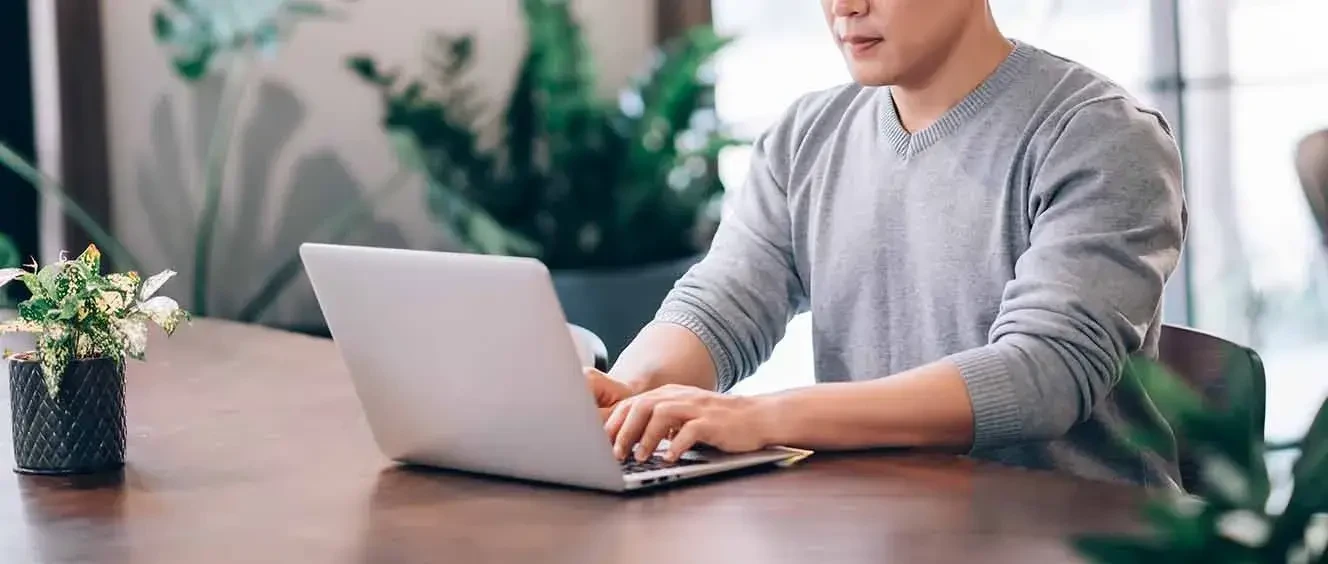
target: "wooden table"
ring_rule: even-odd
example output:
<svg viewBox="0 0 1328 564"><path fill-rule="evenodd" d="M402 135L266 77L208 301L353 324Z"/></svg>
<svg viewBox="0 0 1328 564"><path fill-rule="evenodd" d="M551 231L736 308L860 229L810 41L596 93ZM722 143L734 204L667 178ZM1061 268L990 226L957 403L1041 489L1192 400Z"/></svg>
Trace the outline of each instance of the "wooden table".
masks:
<svg viewBox="0 0 1328 564"><path fill-rule="evenodd" d="M762 471L654 493L620 496L446 472L397 468L376 450L334 346L327 340L215 321L197 321L170 340L154 337L147 362L129 365L129 453L125 472L114 477L73 479L0 475L0 561L13 562L207 563L212 562L557 562L564 563L1005 562L1065 561L1075 559L1065 539L1082 532L1137 530L1133 509L1142 496L1139 490L984 464L956 457L888 454L818 455L793 468ZM10 432L5 428L0 457L12 467Z"/></svg>

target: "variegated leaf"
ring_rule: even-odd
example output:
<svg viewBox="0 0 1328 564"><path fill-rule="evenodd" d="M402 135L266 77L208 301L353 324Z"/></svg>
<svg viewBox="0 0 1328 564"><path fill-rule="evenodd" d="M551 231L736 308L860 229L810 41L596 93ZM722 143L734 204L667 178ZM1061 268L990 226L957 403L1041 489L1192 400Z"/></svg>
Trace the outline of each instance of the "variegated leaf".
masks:
<svg viewBox="0 0 1328 564"><path fill-rule="evenodd" d="M178 303L174 299L163 296L158 296L139 304L138 309L149 319L161 327L168 335L173 333L180 322L185 319L186 315L179 307Z"/></svg>
<svg viewBox="0 0 1328 564"><path fill-rule="evenodd" d="M95 244L90 244L84 252L79 256L78 260L84 264L88 265L94 273L100 273L101 253Z"/></svg>
<svg viewBox="0 0 1328 564"><path fill-rule="evenodd" d="M4 269L0 269L0 287L4 286L10 282L21 277L24 273L23 269L15 268L6 268Z"/></svg>
<svg viewBox="0 0 1328 564"><path fill-rule="evenodd" d="M168 281L178 273L169 269L150 277L144 282L140 291L139 300L148 300L153 297L158 290Z"/></svg>
<svg viewBox="0 0 1328 564"><path fill-rule="evenodd" d="M98 312L103 315L111 317L119 317L129 305L129 300L126 299L125 294L115 290L100 291L95 299Z"/></svg>
<svg viewBox="0 0 1328 564"><path fill-rule="evenodd" d="M115 289L127 295L132 294L136 291L141 280L137 273L132 271L127 273L115 273L107 276L107 282Z"/></svg>
<svg viewBox="0 0 1328 564"><path fill-rule="evenodd" d="M62 326L55 324L48 326L46 332L39 340L39 355L44 383L50 397L54 398L58 394L60 381L64 372L73 356L73 346Z"/></svg>
<svg viewBox="0 0 1328 564"><path fill-rule="evenodd" d="M117 329L122 335L124 340L125 354L136 360L143 360L146 353L148 335L146 322L140 319L124 319L117 322Z"/></svg>

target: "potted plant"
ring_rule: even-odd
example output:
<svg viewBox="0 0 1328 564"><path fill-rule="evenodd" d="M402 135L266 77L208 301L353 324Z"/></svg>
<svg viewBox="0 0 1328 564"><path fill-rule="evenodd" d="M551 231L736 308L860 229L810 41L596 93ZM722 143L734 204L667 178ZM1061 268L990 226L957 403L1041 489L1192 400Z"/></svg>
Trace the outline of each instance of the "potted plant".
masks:
<svg viewBox="0 0 1328 564"><path fill-rule="evenodd" d="M32 297L18 305L19 319L0 325L0 334L22 332L36 334L36 350L11 356L9 370L14 458L17 472L41 474L91 473L117 469L123 465L126 435L125 422L124 369L126 357L142 360L146 351L148 323L155 323L169 335L190 316L171 298L153 295L176 273L168 270L144 280L133 272L102 275L100 253L95 246L91 246L75 260L62 259L39 269L34 263L27 270L15 268L0 269L0 288L16 279L26 285Z"/></svg>
<svg viewBox="0 0 1328 564"><path fill-rule="evenodd" d="M480 110L463 79L474 52L472 37L438 35L429 79L405 78L366 55L351 57L349 67L380 92L384 106L384 127L403 161L427 177L429 210L472 252L536 257L549 266L568 321L588 328L603 338L614 357L653 315L669 288L707 248L724 190L713 165L721 149L737 144L715 117L706 63L730 41L703 25L662 46L648 71L613 101L597 96L594 64L568 2L551 0L521 1L529 44L502 116L501 142L482 144Z"/></svg>
<svg viewBox="0 0 1328 564"><path fill-rule="evenodd" d="M1247 431L1255 403L1235 396L1226 406L1210 407L1177 377L1156 361L1140 358L1129 363L1130 376L1143 386L1159 411L1200 455L1198 474L1207 495L1201 497L1169 492L1157 492L1145 505L1142 512L1150 531L1140 536L1086 536L1073 539L1076 550L1091 561L1106 564L1147 562L1264 563L1328 563L1328 402L1324 403L1301 440L1276 448L1300 450L1292 470L1291 494L1282 508L1270 508L1270 478L1264 461L1265 447L1261 435ZM1140 448L1169 444L1169 436L1138 435ZM1247 390L1235 376L1236 370L1228 370L1228 390Z"/></svg>

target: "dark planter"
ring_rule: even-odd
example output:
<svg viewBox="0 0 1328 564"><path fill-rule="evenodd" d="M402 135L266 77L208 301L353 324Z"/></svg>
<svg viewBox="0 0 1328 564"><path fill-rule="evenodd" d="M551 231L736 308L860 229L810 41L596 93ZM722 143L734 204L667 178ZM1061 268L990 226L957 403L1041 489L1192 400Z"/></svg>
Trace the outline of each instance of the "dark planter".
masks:
<svg viewBox="0 0 1328 564"><path fill-rule="evenodd" d="M123 467L126 441L125 400L123 364L105 358L72 361L66 370L55 398L50 397L43 382L39 362L14 359L10 364L10 385L15 471L20 473L59 475L96 473L116 470Z"/></svg>
<svg viewBox="0 0 1328 564"><path fill-rule="evenodd" d="M610 361L614 360L631 341L645 324L652 320L662 301L678 279L702 257L695 256L680 260L665 262L638 268L604 271L555 270L552 274L556 291L568 322L585 328L597 335L605 344Z"/></svg>

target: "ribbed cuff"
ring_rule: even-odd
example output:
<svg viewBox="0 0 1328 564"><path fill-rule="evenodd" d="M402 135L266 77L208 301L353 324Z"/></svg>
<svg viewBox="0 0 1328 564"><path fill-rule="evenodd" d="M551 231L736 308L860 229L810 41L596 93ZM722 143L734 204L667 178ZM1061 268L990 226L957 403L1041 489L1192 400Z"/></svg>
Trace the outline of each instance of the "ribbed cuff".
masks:
<svg viewBox="0 0 1328 564"><path fill-rule="evenodd" d="M989 346L972 349L952 355L947 358L957 366L964 381L972 403L974 418L974 442L971 450L975 452L1017 441L1022 432L1019 404L1009 377L1007 366L997 351Z"/></svg>
<svg viewBox="0 0 1328 564"><path fill-rule="evenodd" d="M716 370L716 383L717 391L725 392L735 384L735 371L729 354L713 331L696 314L684 311L671 309L660 311L655 317L653 323L668 323L680 326L690 331L697 336L708 350Z"/></svg>

